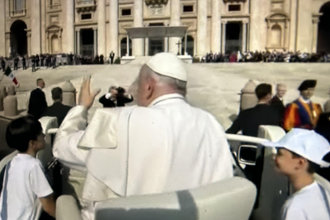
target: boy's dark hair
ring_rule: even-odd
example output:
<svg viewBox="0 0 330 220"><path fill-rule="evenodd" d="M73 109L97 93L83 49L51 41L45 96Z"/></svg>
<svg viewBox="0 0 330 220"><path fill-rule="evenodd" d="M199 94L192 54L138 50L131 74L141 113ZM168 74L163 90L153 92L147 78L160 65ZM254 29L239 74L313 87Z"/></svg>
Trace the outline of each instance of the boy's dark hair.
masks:
<svg viewBox="0 0 330 220"><path fill-rule="evenodd" d="M25 116L14 120L8 124L6 132L6 141L9 147L13 148L19 151L20 152L25 152L27 151L29 146L29 142L32 140L37 140L38 134L39 136L42 132L42 127L40 122L32 116Z"/></svg>
<svg viewBox="0 0 330 220"><path fill-rule="evenodd" d="M309 174L313 174L317 172L320 168L321 167L317 164L305 158L308 162L308 166L307 171ZM294 159L295 158L303 158L303 157L291 151L290 151Z"/></svg>
<svg viewBox="0 0 330 220"><path fill-rule="evenodd" d="M265 97L269 94L272 94L272 86L269 84L261 83L263 84L260 84L256 87L255 92L256 95L258 99L261 99Z"/></svg>
<svg viewBox="0 0 330 220"><path fill-rule="evenodd" d="M53 88L51 92L52 94L52 99L55 100L61 100L62 98L63 91L62 90L60 87L56 87L54 88Z"/></svg>

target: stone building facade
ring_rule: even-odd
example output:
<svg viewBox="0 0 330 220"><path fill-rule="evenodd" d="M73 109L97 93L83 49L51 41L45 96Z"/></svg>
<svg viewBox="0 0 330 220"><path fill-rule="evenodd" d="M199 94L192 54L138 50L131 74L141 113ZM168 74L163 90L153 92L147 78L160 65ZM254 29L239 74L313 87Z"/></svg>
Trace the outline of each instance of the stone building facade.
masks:
<svg viewBox="0 0 330 220"><path fill-rule="evenodd" d="M330 52L330 1L326 0L0 0L0 56L9 56L17 53L30 55L44 53L72 53L91 55L102 54L108 56L111 51L115 52L116 56L132 55L139 56L148 56L160 51L169 51L175 53L183 53L184 45L191 56L204 56L208 51L219 52L269 50L284 50L308 52ZM152 27L154 26L187 26L186 39L179 37L172 37L167 40L159 38L129 39L126 28L137 27Z"/></svg>

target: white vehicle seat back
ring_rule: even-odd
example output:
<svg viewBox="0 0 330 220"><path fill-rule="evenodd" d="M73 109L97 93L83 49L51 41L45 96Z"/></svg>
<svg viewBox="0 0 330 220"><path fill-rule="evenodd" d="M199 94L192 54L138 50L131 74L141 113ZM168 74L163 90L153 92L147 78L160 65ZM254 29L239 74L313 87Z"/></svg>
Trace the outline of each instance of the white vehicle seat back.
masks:
<svg viewBox="0 0 330 220"><path fill-rule="evenodd" d="M207 220L221 219L232 220L248 220L254 204L256 196L256 187L249 180L239 177L234 177L229 179L204 186L196 189L160 194L138 196L134 196L125 198L117 198L102 202L96 203L95 214L95 220L102 220L115 219L136 220L140 219L147 220L166 220L180 220L184 219Z"/></svg>
<svg viewBox="0 0 330 220"><path fill-rule="evenodd" d="M259 126L258 135L258 137L269 140L270 141L275 142L281 139L287 133L280 127L276 126L262 125L263 126ZM265 151L265 155L277 154L276 153L276 149L274 148L266 148Z"/></svg>
<svg viewBox="0 0 330 220"><path fill-rule="evenodd" d="M39 121L42 126L43 132L45 135L45 139L46 145L45 143L45 148L37 153L37 157L41 162L44 168L46 168L49 162L50 163L51 162L53 158L52 149L52 138L51 134L48 134L49 129L58 128L57 118L55 117L43 117L39 119Z"/></svg>

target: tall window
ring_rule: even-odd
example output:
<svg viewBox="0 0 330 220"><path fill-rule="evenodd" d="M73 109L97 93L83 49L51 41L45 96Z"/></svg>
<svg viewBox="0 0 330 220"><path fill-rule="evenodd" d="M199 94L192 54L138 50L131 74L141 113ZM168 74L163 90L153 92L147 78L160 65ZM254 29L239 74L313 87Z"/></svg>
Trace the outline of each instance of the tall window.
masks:
<svg viewBox="0 0 330 220"><path fill-rule="evenodd" d="M14 11L23 11L24 7L24 1L26 0L14 0L13 3L14 8L13 6Z"/></svg>

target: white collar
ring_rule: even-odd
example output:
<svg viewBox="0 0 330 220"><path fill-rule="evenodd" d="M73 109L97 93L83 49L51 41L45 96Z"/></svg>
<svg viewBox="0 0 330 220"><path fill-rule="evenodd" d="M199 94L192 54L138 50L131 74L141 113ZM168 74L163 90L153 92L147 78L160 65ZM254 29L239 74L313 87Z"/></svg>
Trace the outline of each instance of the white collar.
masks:
<svg viewBox="0 0 330 220"><path fill-rule="evenodd" d="M299 99L300 101L305 103L308 104L312 101L310 100L304 100L301 96Z"/></svg>
<svg viewBox="0 0 330 220"><path fill-rule="evenodd" d="M276 93L276 95L279 99L279 100L283 101L283 98L279 97Z"/></svg>
<svg viewBox="0 0 330 220"><path fill-rule="evenodd" d="M38 86L36 87L42 90L42 88Z"/></svg>
<svg viewBox="0 0 330 220"><path fill-rule="evenodd" d="M177 93L172 93L174 94L169 94L158 97L158 98L151 102L148 107L150 107L158 104L159 102L170 99L180 99L184 100L184 97L181 95Z"/></svg>

